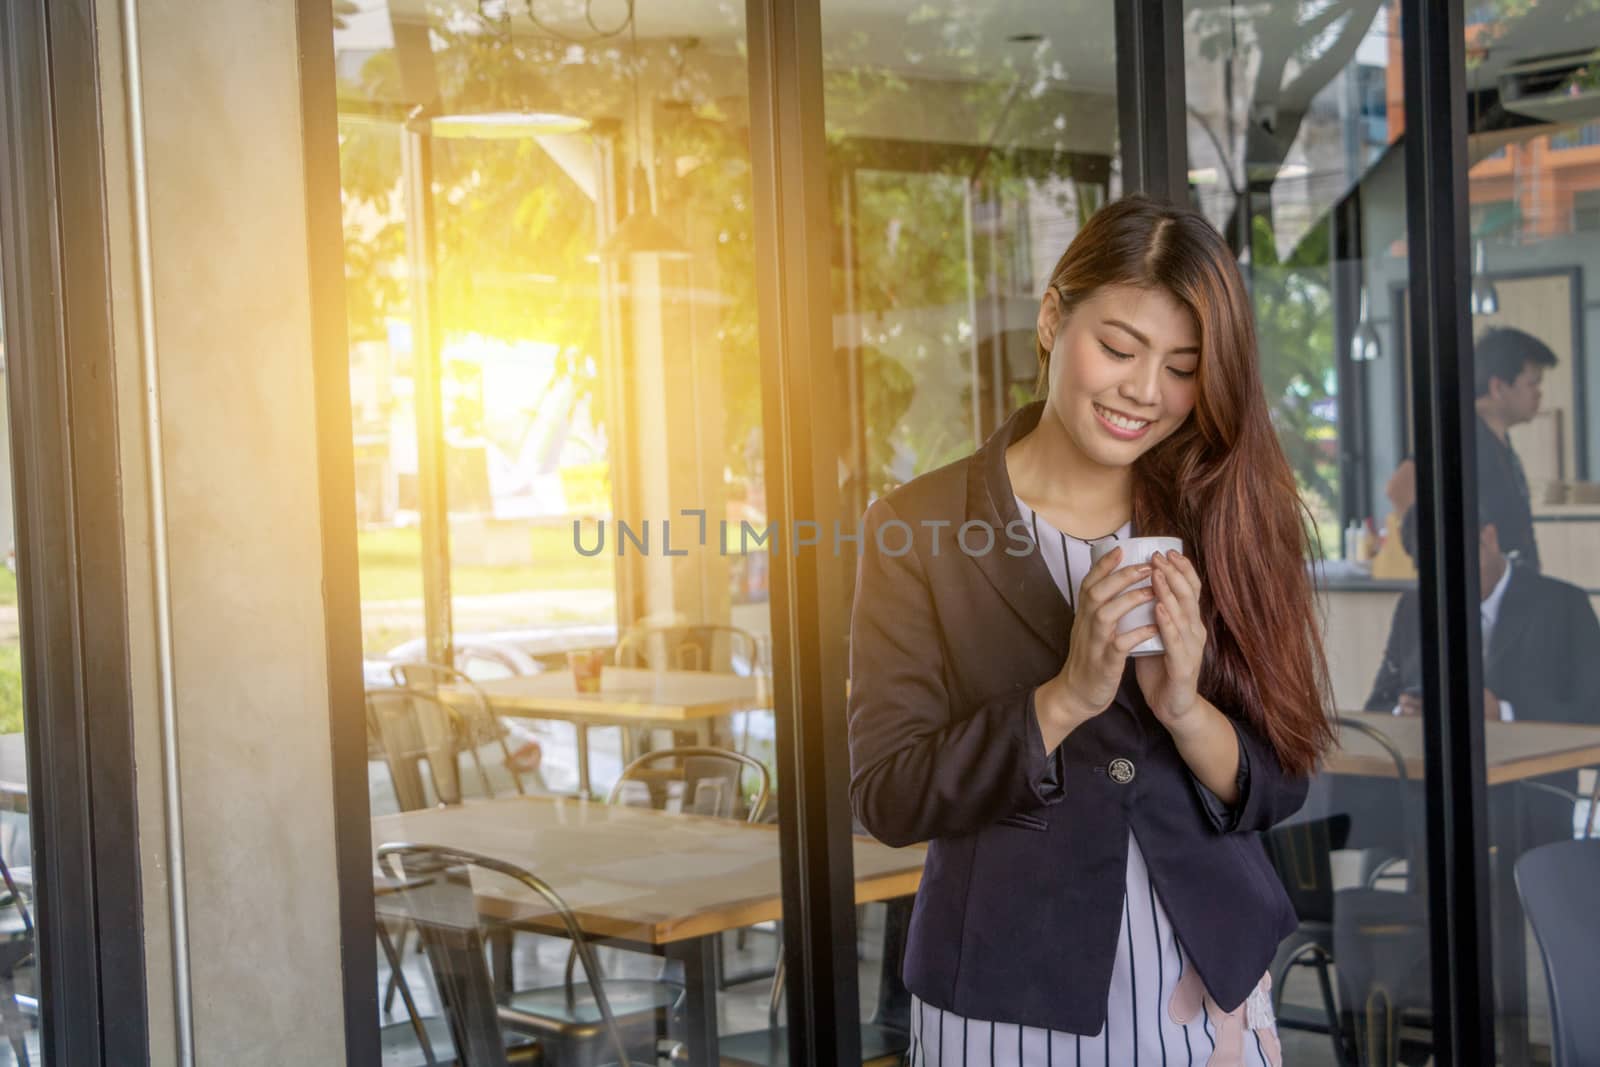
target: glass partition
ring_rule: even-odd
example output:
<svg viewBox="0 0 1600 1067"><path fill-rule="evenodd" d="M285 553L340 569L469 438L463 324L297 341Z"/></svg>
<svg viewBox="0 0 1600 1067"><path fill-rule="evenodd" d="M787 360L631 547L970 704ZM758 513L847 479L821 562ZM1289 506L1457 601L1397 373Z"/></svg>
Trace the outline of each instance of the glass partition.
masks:
<svg viewBox="0 0 1600 1067"><path fill-rule="evenodd" d="M1579 998L1552 1003L1540 950L1559 952L1575 939L1589 944L1593 907L1563 908L1560 889L1583 880L1558 853L1529 857L1540 846L1592 835L1600 741L1600 625L1594 612L1600 591L1600 464L1600 438L1593 420L1600 380L1587 364L1598 326L1591 287L1597 272L1596 207L1600 197L1600 15L1581 6L1465 4L1471 281L1466 297L1474 341L1477 481L1482 526L1479 573L1483 667L1496 1030L1502 1064L1581 1060L1593 1050L1563 1043L1555 1028L1564 1016L1569 1032L1588 1009Z"/></svg>
<svg viewBox="0 0 1600 1067"><path fill-rule="evenodd" d="M1110 5L1088 3L978 7L962 4L823 0L824 89L835 221L833 289L834 357L842 368L849 438L841 443L844 515L860 518L871 501L911 479L972 453L1016 409L1033 400L1039 365L1034 342L1040 296L1053 266L1089 214L1120 193L1114 30ZM905 897L864 908L858 933L865 1056L908 1026L909 999L898 977L911 901Z"/></svg>
<svg viewBox="0 0 1600 1067"><path fill-rule="evenodd" d="M478 891L483 930L433 921L412 887L417 862L386 866L378 884L381 1020L395 1041L419 1042L405 989L426 1031L452 1009L437 993L439 957L418 957L411 946L470 943L488 959L502 1009L496 1038L522 1054L533 1043L550 1062L654 1060L658 1053L701 1063L773 1040L781 915L769 611L760 357L757 342L746 39L741 6L715 3L389 3L343 13L336 37L374 846L406 840L484 853L545 883L574 919L515 877ZM591 948L616 1028L604 1026L586 972Z"/></svg>
<svg viewBox="0 0 1600 1067"><path fill-rule="evenodd" d="M1268 851L1297 911L1300 926L1281 948L1273 975L1284 1063L1324 1064L1413 1062L1431 1048L1429 934L1426 919L1420 641L1416 549L1404 519L1416 496L1409 460L1406 201L1399 9L1397 3L1235 5L1193 0L1184 4L1190 196L1232 244L1251 290L1269 403L1321 550L1307 562L1316 579L1340 737L1297 817L1267 834Z"/></svg>
<svg viewBox="0 0 1600 1067"><path fill-rule="evenodd" d="M40 1062L39 1001L41 990L37 966L32 841L26 731L29 727L24 700L21 636L19 617L16 536L7 357L4 341L0 341L0 533L4 554L0 568L0 1030L7 1040L0 1050L0 1062Z"/></svg>

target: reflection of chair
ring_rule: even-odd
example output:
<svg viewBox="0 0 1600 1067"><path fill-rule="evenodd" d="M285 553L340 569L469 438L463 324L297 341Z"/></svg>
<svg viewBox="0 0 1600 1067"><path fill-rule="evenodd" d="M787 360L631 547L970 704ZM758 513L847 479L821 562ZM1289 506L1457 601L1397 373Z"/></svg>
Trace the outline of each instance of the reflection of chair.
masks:
<svg viewBox="0 0 1600 1067"><path fill-rule="evenodd" d="M457 804L461 798L456 752L461 731L456 713L427 691L405 688L367 690L366 697L369 743L380 753L387 767L399 811L416 811L434 804Z"/></svg>
<svg viewBox="0 0 1600 1067"><path fill-rule="evenodd" d="M788 1031L780 1022L780 1011L785 982L786 970L780 960L775 973L768 1014L768 1026L766 1030L741 1033L723 1037L720 1042L721 1061L726 1067L788 1067ZM861 1024L861 1062L864 1067L892 1067L900 1062L909 1045L909 1036L906 1031L876 1022L868 1021Z"/></svg>
<svg viewBox="0 0 1600 1067"><path fill-rule="evenodd" d="M686 746L646 753L626 766L609 794L608 803L623 803L669 811L674 803L680 812L723 818L743 818L754 823L762 820L770 793L770 776L766 767L756 759L736 751L710 747ZM754 776L755 790L747 799L743 785L745 771Z"/></svg>
<svg viewBox="0 0 1600 1067"><path fill-rule="evenodd" d="M1343 847L1349 831L1349 815L1339 815L1276 827L1263 836L1267 851L1295 909L1299 921L1295 931L1282 942L1270 969L1274 1006L1280 1027L1329 1033L1333 1046L1335 1063L1343 1067L1348 1061L1328 967L1333 958L1333 926L1335 899L1331 873L1330 853ZM1316 970L1324 1008L1324 1022L1320 1024L1286 1016L1281 1007L1288 971L1296 965Z"/></svg>
<svg viewBox="0 0 1600 1067"><path fill-rule="evenodd" d="M758 673L762 666L760 642L749 632L730 624L694 624L642 625L631 628L621 639L615 648L613 661L616 666L666 670L717 672L747 675ZM623 732L628 746L625 757L633 750L633 739ZM675 734L676 743L686 743L689 739Z"/></svg>
<svg viewBox="0 0 1600 1067"><path fill-rule="evenodd" d="M424 845L388 844L378 849L379 862L395 865L403 886L394 895L403 903L424 944L455 1046L462 1054L463 1067L502 1067L505 1063L505 1031L537 1039L548 1062L588 1067L609 1059L628 1067L630 1048L653 1050L658 1032L664 1030L667 1013L681 990L657 981L603 979L593 950L572 912L551 887L525 870L492 858L454 849ZM583 969L583 989L570 980L562 986L510 993L497 1001L485 954L486 932L499 922L480 915L474 879L504 888L506 897L517 900L518 922L542 921L569 937Z"/></svg>
<svg viewBox="0 0 1600 1067"><path fill-rule="evenodd" d="M517 794L526 794L522 770L506 742L507 727L494 712L486 694L476 682L464 673L449 666L420 661L395 664L390 670L397 686L436 694L441 687L451 687L466 698L451 705L456 715L459 747L469 755L476 769L484 796L493 798L497 791L483 762L480 750L491 743L498 746L502 763ZM538 786L537 771L530 771Z"/></svg>
<svg viewBox="0 0 1600 1067"><path fill-rule="evenodd" d="M711 747L687 746L646 753L625 767L609 794L607 802L726 819L742 818L753 823L764 820L770 794L770 774L763 763L741 752ZM772 971L759 970L731 977L719 976L719 987L725 989L731 985L767 977ZM717 937L717 955L719 972L723 965L723 941L720 933ZM746 794L743 779L747 772L753 777L754 790ZM737 946L744 947L742 935ZM568 972L573 964L569 957Z"/></svg>
<svg viewBox="0 0 1600 1067"><path fill-rule="evenodd" d="M1333 950L1339 985L1361 1067L1393 1067L1396 1063L1423 1063L1431 1051L1426 1031L1416 1029L1429 1023L1431 1008L1429 937L1425 900L1417 894L1358 888L1337 893L1333 926Z"/></svg>
<svg viewBox="0 0 1600 1067"><path fill-rule="evenodd" d="M1426 1055L1429 1047L1427 1028L1430 1023L1429 947L1424 898L1419 885L1424 868L1417 861L1418 828L1412 824L1411 784L1403 756L1385 732L1351 717L1340 717L1339 729L1361 733L1379 746L1395 768L1384 820L1386 829L1400 834L1399 852L1385 857L1367 874L1365 887L1336 892L1332 902L1331 951L1345 1018L1361 1065L1388 1065ZM1398 883L1398 891L1375 889L1379 883Z"/></svg>
<svg viewBox="0 0 1600 1067"><path fill-rule="evenodd" d="M1589 1062L1600 1047L1600 1014L1593 1009L1593 992L1600 987L1600 955L1594 948L1600 941L1600 920L1595 909L1595 889L1600 883L1600 841L1563 841L1533 849L1516 861L1515 882L1544 961L1552 1020L1554 1067L1570 1067Z"/></svg>
<svg viewBox="0 0 1600 1067"><path fill-rule="evenodd" d="M375 907L378 943L391 970L391 988L398 988L407 1012L407 1021L384 1025L379 1029L382 1067L433 1067L456 1063L454 1039L447 1018L437 1015L421 1016L403 972L401 954L387 932L390 922L409 929L410 916L393 897L402 887L379 874L375 878ZM504 1036L509 1064L530 1065L542 1063L543 1050L535 1041L523 1035L509 1034Z"/></svg>
<svg viewBox="0 0 1600 1067"><path fill-rule="evenodd" d="M460 804L457 748L462 732L455 712L426 691L401 688L370 690L365 694L369 744L385 762L399 811L415 811L437 804ZM397 962L393 962L382 1000L384 1013L391 1012L397 991L407 1000L406 1006L414 1022L416 1013ZM392 948L396 961L405 956L409 931L402 913L387 916L397 927L398 947L383 945L387 954ZM380 911L380 944L390 937L383 925L386 916ZM381 879L374 888L380 895L387 890Z"/></svg>
<svg viewBox="0 0 1600 1067"><path fill-rule="evenodd" d="M1600 775L1596 775L1595 787L1588 796L1547 783L1534 780L1522 780L1517 783L1517 787L1532 793L1553 796L1571 807L1573 818L1569 819L1569 826L1576 821L1575 815L1587 803L1583 829L1575 835L1582 840L1594 838L1597 825L1597 816L1600 812Z"/></svg>
<svg viewBox="0 0 1600 1067"><path fill-rule="evenodd" d="M1403 756L1386 733L1352 717L1342 716L1337 720L1340 731L1349 730L1366 736L1380 747L1393 765L1395 774L1392 785L1384 780L1385 793L1392 795L1392 811L1386 812L1385 830L1398 830L1402 840L1399 854L1388 855L1376 863L1365 879L1370 886L1382 880L1401 882L1399 891L1408 892L1413 888L1413 872L1420 872L1413 845L1417 838L1411 820L1410 781ZM1387 872L1396 864L1404 862L1404 869L1400 875L1391 875ZM1363 827L1352 826L1358 837Z"/></svg>
<svg viewBox="0 0 1600 1067"><path fill-rule="evenodd" d="M19 1003L15 986L17 971L32 959L35 951L35 931L25 896L4 861L0 857L0 876L4 885L4 896L0 898L0 1022L20 1067L28 1067L29 1059L25 1036L32 1026Z"/></svg>
<svg viewBox="0 0 1600 1067"><path fill-rule="evenodd" d="M614 664L620 667L640 667L657 670L720 672L746 675L756 672L759 662L759 645L754 635L740 628L722 624L674 624L670 625L642 625L630 629L617 644L614 654Z"/></svg>

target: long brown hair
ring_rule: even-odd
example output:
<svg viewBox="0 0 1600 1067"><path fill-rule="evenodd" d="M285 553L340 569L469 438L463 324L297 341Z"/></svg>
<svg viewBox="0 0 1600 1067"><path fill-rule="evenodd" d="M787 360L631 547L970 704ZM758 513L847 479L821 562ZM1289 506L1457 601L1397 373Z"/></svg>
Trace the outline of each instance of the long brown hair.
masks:
<svg viewBox="0 0 1600 1067"><path fill-rule="evenodd" d="M1271 422L1260 372L1251 305L1232 253L1215 229L1199 213L1140 197L1130 197L1105 206L1086 223L1053 270L1051 284L1062 298L1064 316L1101 286L1116 284L1165 289L1194 316L1201 339L1197 402L1192 415L1173 434L1139 458L1133 468L1133 522L1141 536L1180 536L1203 581L1201 611L1211 637L1200 681L1201 692L1220 707L1238 709L1270 741L1286 771L1307 775L1334 740L1326 661L1308 568L1315 531ZM1049 353L1040 343L1041 384L1047 381Z"/></svg>

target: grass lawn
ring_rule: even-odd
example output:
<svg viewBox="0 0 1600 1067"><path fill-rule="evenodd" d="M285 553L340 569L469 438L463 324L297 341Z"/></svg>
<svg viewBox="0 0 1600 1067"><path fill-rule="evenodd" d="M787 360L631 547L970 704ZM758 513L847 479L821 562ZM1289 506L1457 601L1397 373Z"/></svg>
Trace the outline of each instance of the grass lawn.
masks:
<svg viewBox="0 0 1600 1067"><path fill-rule="evenodd" d="M456 562L451 569L452 595L461 596L540 590L610 589L613 581L613 559L606 554L585 558L574 549L570 525L518 525L499 529L492 535L499 540L517 539L519 551L531 542L531 563L496 566ZM367 602L422 599L420 532L414 528L386 528L360 531L358 538L361 597Z"/></svg>
<svg viewBox="0 0 1600 1067"><path fill-rule="evenodd" d="M23 730L23 698L20 671L20 646L16 641L0 644L0 733L15 733ZM3 571L10 578L9 571Z"/></svg>

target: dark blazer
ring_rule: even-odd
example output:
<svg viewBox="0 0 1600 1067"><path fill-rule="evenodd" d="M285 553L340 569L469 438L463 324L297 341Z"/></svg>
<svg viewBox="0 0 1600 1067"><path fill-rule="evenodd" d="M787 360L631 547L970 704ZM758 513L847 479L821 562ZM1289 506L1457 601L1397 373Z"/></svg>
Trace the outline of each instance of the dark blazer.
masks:
<svg viewBox="0 0 1600 1067"><path fill-rule="evenodd" d="M1584 590L1519 565L1514 567L1503 596L1484 662L1484 684L1502 699L1511 702L1516 720L1600 724L1600 625ZM1385 652L1365 707L1371 711L1392 711L1403 689L1421 684L1421 661L1419 592L1409 589L1397 603Z"/></svg>
<svg viewBox="0 0 1600 1067"><path fill-rule="evenodd" d="M1295 914L1256 834L1299 809L1308 781L1286 775L1267 741L1235 718L1249 780L1229 819L1219 819L1139 691L1131 661L1114 704L1047 755L1035 715L1033 689L1059 672L1066 658L1072 614L1040 555L1029 550L1005 465L1005 448L1036 426L1043 404L1035 403L1013 415L975 455L912 481L873 504L867 513L853 610L849 725L852 806L860 823L887 845L931 842L910 928L904 968L906 986L929 1004L973 1018L1090 1034L1100 1031L1121 927L1129 830L1136 834L1153 881L1184 951L1219 1004L1234 1010L1258 983L1282 938L1295 927ZM994 548L984 554L985 529L995 532Z"/></svg>

